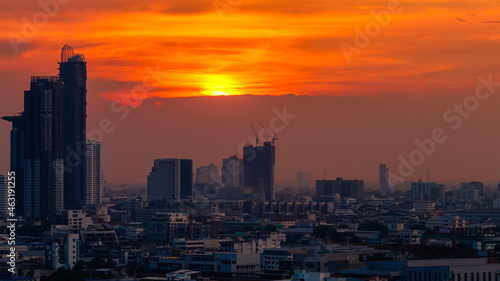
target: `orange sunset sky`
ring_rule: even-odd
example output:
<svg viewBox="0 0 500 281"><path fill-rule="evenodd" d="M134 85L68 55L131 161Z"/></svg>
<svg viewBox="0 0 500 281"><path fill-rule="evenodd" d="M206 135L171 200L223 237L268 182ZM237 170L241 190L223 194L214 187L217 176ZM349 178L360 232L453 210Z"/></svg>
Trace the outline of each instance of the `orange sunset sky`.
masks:
<svg viewBox="0 0 500 281"><path fill-rule="evenodd" d="M2 75L17 76L26 82L26 75L54 74L61 47L65 44L73 45L76 52L85 54L89 63L89 81L95 88L89 95L89 102L99 98L116 100L124 91L128 91L147 74L146 67L159 67L162 73L162 83L148 96L179 97L206 95L279 94L332 95L432 94L451 94L476 81L478 74L493 72L498 62L498 44L500 40L500 2L487 0L461 1L442 0L434 1L400 1L400 13L391 15L390 21L368 45L352 55L349 64L339 46L343 42L354 46L355 28L365 29L366 25L374 20L372 13L388 9L389 1L368 0L360 1L300 1L222 0L218 1L204 0L141 1L117 0L87 1L61 0L62 4L58 3L58 12L49 15L47 23L39 25L33 37L19 45L19 54L14 52L8 36L13 33L21 36L25 18L32 23L34 14L44 10L33 1L30 5L23 1L10 1L3 3L0 13L1 36L0 71ZM217 11L215 7L226 7L227 11Z"/></svg>
<svg viewBox="0 0 500 281"><path fill-rule="evenodd" d="M159 108L169 98L229 95L282 95L289 94L318 96L383 98L393 96L412 99L420 97L460 97L473 91L480 75L498 74L500 62L500 1L496 0L410 0L406 1L354 0L345 1L315 0L302 1L268 0L102 0L98 1L52 0L48 12L35 1L3 1L0 11L0 82L2 86L0 108L1 116L23 111L22 92L29 88L29 75L56 75L62 46L69 43L77 53L84 54L88 63L88 115L95 113L93 107L104 101L115 101L138 105L140 100L129 99L133 88L141 84L149 69L156 69L158 84L141 98L152 97ZM393 13L385 26L346 60L341 44L355 46L357 32L369 26L379 26L372 13L387 13L392 5L398 7L397 13ZM2 158L8 157L8 123L2 122ZM291 172L278 174L278 178L291 178L293 173L301 167L289 167ZM404 152L412 150L410 145L415 135L409 138ZM28 28L35 20L42 21L35 25L36 31ZM443 107L436 110L440 115L448 104L443 102ZM14 47L11 41L20 39L21 43ZM394 152L390 159L395 159L400 152ZM234 153L228 152L218 158L226 157ZM7 169L8 165L5 159L1 165ZM490 179L498 175L489 171ZM431 127L422 129L423 134L429 131ZM376 163L374 159L373 168L375 179ZM433 120L441 120L437 114ZM246 127L249 120L243 120Z"/></svg>

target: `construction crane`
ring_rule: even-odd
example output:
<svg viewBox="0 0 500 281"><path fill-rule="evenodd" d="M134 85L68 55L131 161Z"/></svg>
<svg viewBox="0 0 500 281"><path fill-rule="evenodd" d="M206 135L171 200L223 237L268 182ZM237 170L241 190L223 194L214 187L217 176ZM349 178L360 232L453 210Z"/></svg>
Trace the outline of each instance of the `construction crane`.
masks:
<svg viewBox="0 0 500 281"><path fill-rule="evenodd" d="M252 130L253 130L254 135L256 139L256 146L258 146L258 144L259 140L258 135L255 130L252 122L250 122Z"/></svg>
<svg viewBox="0 0 500 281"><path fill-rule="evenodd" d="M259 121L257 122L260 124L262 128L266 130L269 135L272 139L272 144L274 147L274 143L276 139L277 141L277 135L276 133L272 134L274 132L272 131L268 128L264 127L262 123Z"/></svg>

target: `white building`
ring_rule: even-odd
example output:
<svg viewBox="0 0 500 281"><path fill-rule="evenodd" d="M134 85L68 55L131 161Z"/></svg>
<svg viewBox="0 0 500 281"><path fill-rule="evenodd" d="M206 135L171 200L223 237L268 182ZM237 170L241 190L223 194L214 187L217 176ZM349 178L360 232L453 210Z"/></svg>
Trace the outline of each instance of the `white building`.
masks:
<svg viewBox="0 0 500 281"><path fill-rule="evenodd" d="M58 269L62 267L66 269L71 269L79 260L79 234L64 234L62 235L56 236L49 239L49 241L45 243L45 265L53 269Z"/></svg>
<svg viewBox="0 0 500 281"><path fill-rule="evenodd" d="M62 225L66 225L73 229L85 229L90 225L92 225L92 218L85 213L82 212L82 210L61 210L56 217L56 224Z"/></svg>

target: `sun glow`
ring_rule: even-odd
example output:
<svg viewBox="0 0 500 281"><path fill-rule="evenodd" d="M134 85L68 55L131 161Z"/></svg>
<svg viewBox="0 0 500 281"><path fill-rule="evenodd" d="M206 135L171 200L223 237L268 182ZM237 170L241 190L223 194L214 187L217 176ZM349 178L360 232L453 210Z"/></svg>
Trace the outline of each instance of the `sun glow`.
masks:
<svg viewBox="0 0 500 281"><path fill-rule="evenodd" d="M203 92L204 95L215 96L228 96L237 95L241 94L235 89L239 87L235 85L233 80L227 77L219 75L212 75L207 78L205 84L205 89Z"/></svg>

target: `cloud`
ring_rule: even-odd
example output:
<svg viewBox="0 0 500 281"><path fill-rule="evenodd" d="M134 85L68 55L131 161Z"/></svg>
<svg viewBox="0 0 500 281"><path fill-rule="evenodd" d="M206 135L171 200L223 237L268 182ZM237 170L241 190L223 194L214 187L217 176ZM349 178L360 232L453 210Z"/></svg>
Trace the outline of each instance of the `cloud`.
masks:
<svg viewBox="0 0 500 281"><path fill-rule="evenodd" d="M461 22L465 22L465 20L457 17L456 20Z"/></svg>

